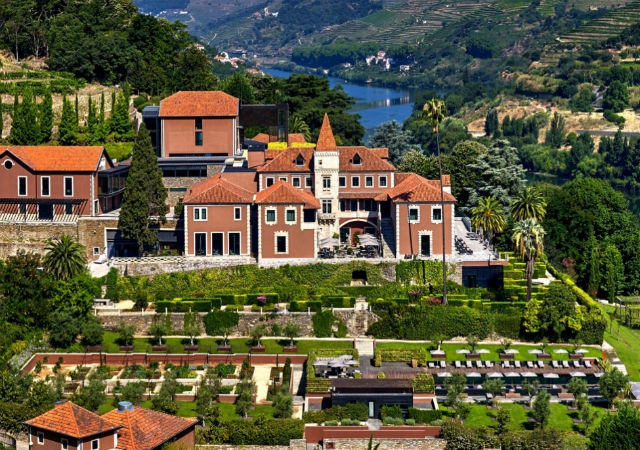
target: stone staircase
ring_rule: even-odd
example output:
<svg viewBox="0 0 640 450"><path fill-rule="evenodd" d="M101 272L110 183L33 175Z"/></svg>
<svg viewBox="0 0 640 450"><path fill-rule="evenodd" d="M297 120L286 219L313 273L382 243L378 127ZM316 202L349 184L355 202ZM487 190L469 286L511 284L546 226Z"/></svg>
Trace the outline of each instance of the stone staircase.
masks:
<svg viewBox="0 0 640 450"><path fill-rule="evenodd" d="M395 258L396 254L395 250L396 242L395 232L391 218L383 218L381 221L381 230L383 250L383 257L388 258Z"/></svg>
<svg viewBox="0 0 640 450"><path fill-rule="evenodd" d="M355 347L358 351L360 356L374 356L374 343L373 339L367 339L357 338L355 342Z"/></svg>
<svg viewBox="0 0 640 450"><path fill-rule="evenodd" d="M303 382L304 378L303 379L304 371L304 365L300 364L292 364L293 381L292 392L294 396L298 396L303 395L305 391L305 387Z"/></svg>

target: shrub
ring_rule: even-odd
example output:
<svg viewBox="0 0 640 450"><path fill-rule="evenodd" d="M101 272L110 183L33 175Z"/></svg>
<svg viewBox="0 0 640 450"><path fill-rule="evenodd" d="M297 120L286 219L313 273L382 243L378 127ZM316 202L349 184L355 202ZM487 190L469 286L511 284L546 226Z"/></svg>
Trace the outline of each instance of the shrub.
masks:
<svg viewBox="0 0 640 450"><path fill-rule="evenodd" d="M368 419L368 408L366 404L362 403L350 403L345 406L335 406L319 411L308 411L303 414L303 421L306 423L325 423L329 420L341 421L345 420L352 420L357 424Z"/></svg>
<svg viewBox="0 0 640 450"><path fill-rule="evenodd" d="M318 312L313 315L312 319L314 330L314 335L317 337L331 337L333 334L333 325L337 323L335 322L342 323L341 319L336 318L330 310ZM338 329L342 332L338 334L344 334L346 327L342 324L343 327L341 331L339 326Z"/></svg>
<svg viewBox="0 0 640 450"><path fill-rule="evenodd" d="M410 362L413 360L417 360L419 365L426 366L426 348L411 349L403 348L376 348L374 358L375 367L380 367L382 362Z"/></svg>
<svg viewBox="0 0 640 450"><path fill-rule="evenodd" d="M322 311L322 302L318 301L291 301L288 309L292 312L308 312L309 309L312 312L318 312Z"/></svg>
<svg viewBox="0 0 640 450"><path fill-rule="evenodd" d="M213 299L180 299L178 298L171 301L155 301L156 311L161 313L165 311L173 313L202 312L210 312L212 309ZM217 304L219 304L220 299L215 299Z"/></svg>
<svg viewBox="0 0 640 450"><path fill-rule="evenodd" d="M322 296L322 300L321 302L322 306L328 308L332 307L339 308L351 308L355 306L356 298L354 297L329 296Z"/></svg>
<svg viewBox="0 0 640 450"><path fill-rule="evenodd" d="M214 310L205 316L203 319L205 327L206 333L211 336L221 335L221 330L233 328L238 325L239 319L238 313L231 311L224 311Z"/></svg>
<svg viewBox="0 0 640 450"><path fill-rule="evenodd" d="M415 393L435 393L435 381L433 375L426 373L419 373L413 380L413 388Z"/></svg>
<svg viewBox="0 0 640 450"><path fill-rule="evenodd" d="M383 405L380 410L381 418L384 419L388 417L395 418L402 418L402 408L398 405L388 406L390 405Z"/></svg>
<svg viewBox="0 0 640 450"><path fill-rule="evenodd" d="M379 373L378 371L377 378L380 379L384 379L386 376L384 372L380 371Z"/></svg>
<svg viewBox="0 0 640 450"><path fill-rule="evenodd" d="M326 427L327 426L338 426L338 421L336 420L329 420L324 423Z"/></svg>
<svg viewBox="0 0 640 450"><path fill-rule="evenodd" d="M411 426L415 426L416 422L415 420L410 418L405 420L405 424Z"/></svg>
<svg viewBox="0 0 640 450"><path fill-rule="evenodd" d="M424 424L429 424L434 421L442 419L442 411L438 410L424 410L411 407L408 410L409 418L415 420L415 423Z"/></svg>
<svg viewBox="0 0 640 450"><path fill-rule="evenodd" d="M304 431L304 423L298 419L289 419L269 420L260 417L253 421L239 420L233 420L224 423L227 436L223 443L233 445L287 446L291 439L302 439Z"/></svg>

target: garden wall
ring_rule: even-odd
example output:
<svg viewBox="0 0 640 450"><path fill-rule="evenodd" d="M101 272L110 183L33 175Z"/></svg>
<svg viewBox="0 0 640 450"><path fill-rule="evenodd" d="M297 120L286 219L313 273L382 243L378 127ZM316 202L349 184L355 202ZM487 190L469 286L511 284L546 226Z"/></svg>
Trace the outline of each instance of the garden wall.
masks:
<svg viewBox="0 0 640 450"><path fill-rule="evenodd" d="M306 439L296 439L294 440L290 440L289 446L270 446L248 445L235 446L233 445L198 445L198 449L217 450L306 450Z"/></svg>
<svg viewBox="0 0 640 450"><path fill-rule="evenodd" d="M324 426L306 425L304 436L308 444L316 444L323 442L325 449L328 442L334 442L335 450L360 450L368 448L369 438L373 435L375 445L377 440L381 441L380 449L407 450L415 450L419 449L430 450L443 450L445 441L432 439L440 434L440 427L424 426L404 426L400 427L390 426L382 426L379 430L371 431L365 426ZM414 443L425 441L422 445L416 447ZM440 442L442 445L434 444Z"/></svg>
<svg viewBox="0 0 640 450"><path fill-rule="evenodd" d="M0 224L0 259L4 259L9 256L15 255L19 250L41 254L45 254L45 248L49 239L59 238L64 234L68 234L77 239L77 224L75 223L33 223L29 224L15 223L4 223Z"/></svg>
<svg viewBox="0 0 640 450"><path fill-rule="evenodd" d="M117 268L120 275L139 276L147 276L151 277L158 274L167 273L183 272L230 267L249 264L255 264L255 261L249 257L243 257L239 256L230 258L198 257L176 257L164 259L161 261L155 261L151 258L137 261L132 257L130 261L124 262L118 261L113 266Z"/></svg>
<svg viewBox="0 0 640 450"><path fill-rule="evenodd" d="M380 442L379 450L444 450L447 442L441 439L415 437L409 436L410 432L404 432L408 436L404 438L390 438L384 437L388 434L397 436L403 434L402 430L394 430L389 432L385 431L374 432L373 446ZM327 443L333 443L334 450L360 450L368 448L369 439L360 437L359 439L348 438L344 439L334 438L328 438L324 440L324 448L327 448ZM439 433L439 427L428 427L431 428L437 428ZM364 433L371 433L368 430ZM415 433L419 436L421 433Z"/></svg>

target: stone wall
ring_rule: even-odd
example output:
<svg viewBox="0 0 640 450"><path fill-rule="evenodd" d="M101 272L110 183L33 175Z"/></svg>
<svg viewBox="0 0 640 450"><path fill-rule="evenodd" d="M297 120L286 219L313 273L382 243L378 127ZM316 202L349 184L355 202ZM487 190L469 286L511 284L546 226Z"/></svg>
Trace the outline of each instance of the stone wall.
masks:
<svg viewBox="0 0 640 450"><path fill-rule="evenodd" d="M374 313L367 311L341 310L334 310L334 315L343 321L347 328L349 337L364 337L369 326L373 323L379 320L379 317Z"/></svg>
<svg viewBox="0 0 640 450"><path fill-rule="evenodd" d="M178 192L172 192L171 189L179 188L180 189L188 189L195 184L205 180L205 178L195 177L168 177L163 179L163 185L168 189L167 196L167 205L170 207L175 207L179 200L184 198L187 193L186 191ZM207 165L207 178L214 176L221 171L222 165ZM197 163L193 164L197 166Z"/></svg>
<svg viewBox="0 0 640 450"><path fill-rule="evenodd" d="M239 265L254 264L255 260L247 256L241 256L237 257L200 257L183 257L161 258L154 260L154 258L146 258L139 260L132 258L128 260L121 259L115 262L114 267L116 267L121 275L138 276L152 276L157 274L203 270L237 266Z"/></svg>
<svg viewBox="0 0 640 450"><path fill-rule="evenodd" d="M75 238L79 236L76 222L62 223L41 222L43 223L0 223L0 259L14 255L20 250L41 254L45 254L45 248L49 239L55 239L59 238L64 234L68 234Z"/></svg>
<svg viewBox="0 0 640 450"><path fill-rule="evenodd" d="M383 439L373 439L373 446L380 444L378 450L444 450L446 446L446 441L441 439L413 439L391 439L385 438ZM324 440L324 447L327 448L327 443L332 442L335 450L360 450L368 448L369 439L344 439L330 438Z"/></svg>
<svg viewBox="0 0 640 450"><path fill-rule="evenodd" d="M78 239L80 243L86 247L86 255L89 261L95 260L101 255L105 253L106 239L105 231L107 228L114 229L118 227L118 218L83 217L78 220ZM99 248L99 256L93 256L93 248Z"/></svg>
<svg viewBox="0 0 640 450"><path fill-rule="evenodd" d="M294 440L290 440L289 446L270 446L248 445L235 446L233 445L198 445L197 447L202 449L215 450L306 450L306 439L296 439Z"/></svg>

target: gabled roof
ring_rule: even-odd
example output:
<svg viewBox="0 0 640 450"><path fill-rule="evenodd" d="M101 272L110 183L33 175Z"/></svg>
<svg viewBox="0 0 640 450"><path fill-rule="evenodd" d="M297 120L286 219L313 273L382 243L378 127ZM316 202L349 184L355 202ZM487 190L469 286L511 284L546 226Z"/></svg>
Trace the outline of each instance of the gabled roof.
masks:
<svg viewBox="0 0 640 450"><path fill-rule="evenodd" d="M299 133L289 133L288 138L288 144L290 147L294 143L306 142L303 134ZM266 144L268 144L270 141L269 135L265 133L259 133L254 137L250 139Z"/></svg>
<svg viewBox="0 0 640 450"><path fill-rule="evenodd" d="M428 180L418 175L411 173L394 187L376 197L375 200L382 201L389 199L395 202L441 202L440 182L436 180ZM444 202L454 202L457 200L450 193L444 192Z"/></svg>
<svg viewBox="0 0 640 450"><path fill-rule="evenodd" d="M363 171L393 171L395 170L394 166L384 159L379 156L380 150L376 149L373 151L363 146L359 146L355 147L339 147L340 163L340 172ZM351 162L357 153L361 159L361 164L355 165Z"/></svg>
<svg viewBox="0 0 640 450"><path fill-rule="evenodd" d="M59 171L76 172L92 172L97 170L103 153L108 161L111 161L102 146L18 146L14 147L7 147L0 151L0 158L7 152L35 171L50 171L55 172Z"/></svg>
<svg viewBox="0 0 640 450"><path fill-rule="evenodd" d="M279 181L266 189L258 193L255 200L256 204L304 204L305 209L320 209L320 201L311 194L296 188L284 181Z"/></svg>
<svg viewBox="0 0 640 450"><path fill-rule="evenodd" d="M274 158L269 160L256 170L259 172L309 172L311 169L311 160L312 162L314 152L313 148L304 147L306 148L289 148L285 150L275 151L267 151L265 154L265 159L271 157ZM301 166L296 166L296 158L301 154L305 163Z"/></svg>
<svg viewBox="0 0 640 450"><path fill-rule="evenodd" d="M253 194L247 190L228 181L222 178L221 173L206 179L192 186L182 202L186 204L248 204L252 202L253 198Z"/></svg>
<svg viewBox="0 0 640 450"><path fill-rule="evenodd" d="M237 116L239 113L239 99L220 91L181 91L161 101L159 117L214 117Z"/></svg>
<svg viewBox="0 0 640 450"><path fill-rule="evenodd" d="M75 438L81 438L91 436L102 433L121 428L120 424L109 421L71 402L67 402L57 405L49 411L25 423L28 425L47 430L67 436Z"/></svg>
<svg viewBox="0 0 640 450"><path fill-rule="evenodd" d="M328 114L325 113L322 126L321 128L316 146L316 151L337 151L337 146L335 140L334 135L332 131L329 119Z"/></svg>
<svg viewBox="0 0 640 450"><path fill-rule="evenodd" d="M119 431L118 448L124 450L150 450L156 448L175 436L196 425L195 421L186 419L139 407L133 407L133 409L124 411L112 410L101 417L114 424L124 427Z"/></svg>
<svg viewBox="0 0 640 450"><path fill-rule="evenodd" d="M389 153L388 148L369 148L369 150L379 157L386 160L389 156Z"/></svg>

